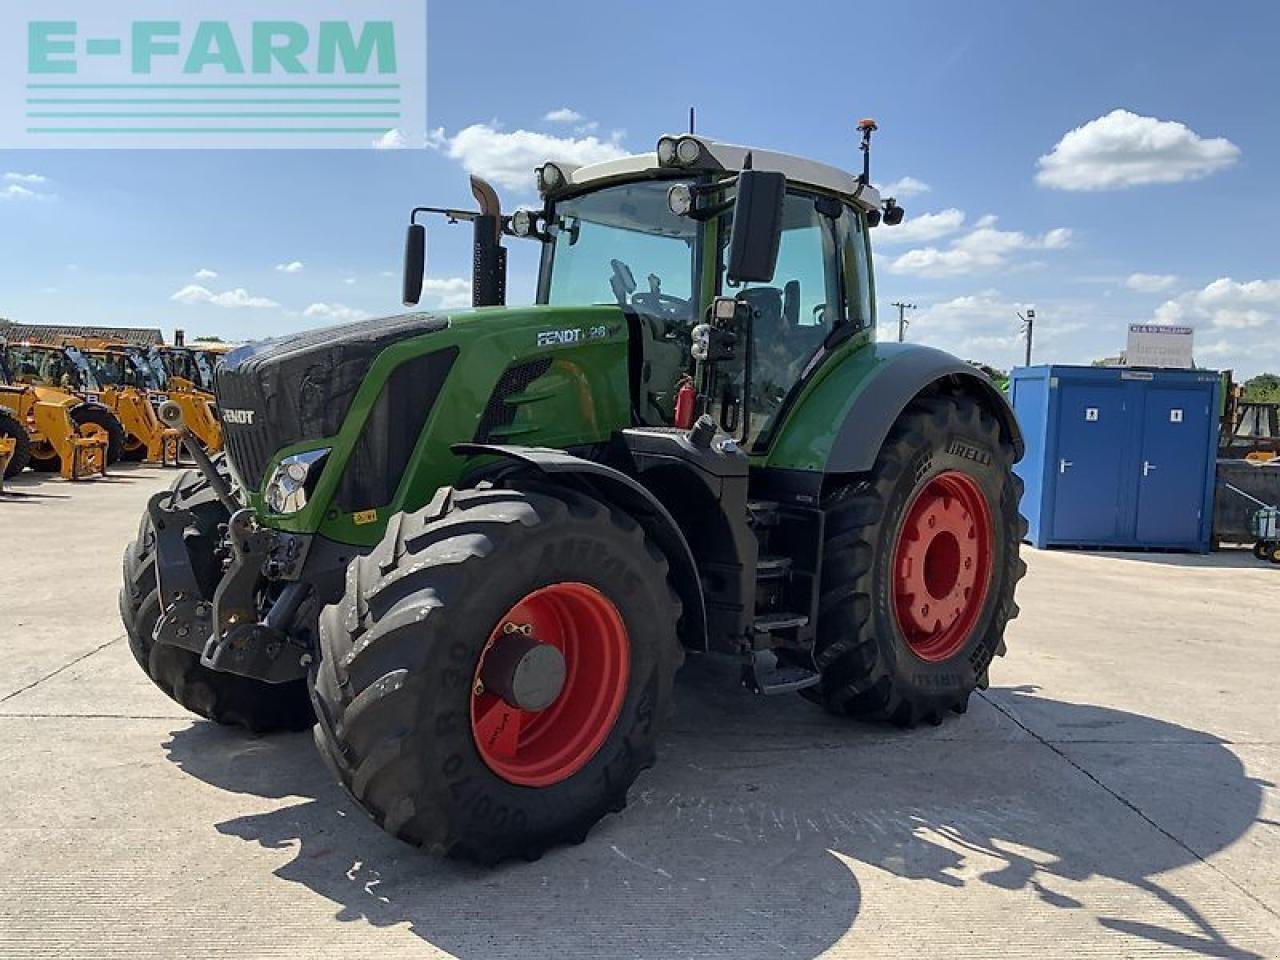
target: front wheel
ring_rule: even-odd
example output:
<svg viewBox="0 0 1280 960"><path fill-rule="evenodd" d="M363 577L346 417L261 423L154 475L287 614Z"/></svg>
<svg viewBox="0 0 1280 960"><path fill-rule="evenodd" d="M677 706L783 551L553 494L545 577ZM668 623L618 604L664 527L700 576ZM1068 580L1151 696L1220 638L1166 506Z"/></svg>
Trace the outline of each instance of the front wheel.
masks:
<svg viewBox="0 0 1280 960"><path fill-rule="evenodd" d="M72 410L71 416L81 436L100 438L106 440L106 464L113 465L120 461L124 452L126 433L119 419L108 408L91 404L84 404Z"/></svg>
<svg viewBox="0 0 1280 960"><path fill-rule="evenodd" d="M0 408L0 438L8 438L14 440L14 451L4 471L4 479L16 476L26 469L31 459L31 443L29 435L21 422L5 409Z"/></svg>
<svg viewBox="0 0 1280 960"><path fill-rule="evenodd" d="M353 563L342 602L323 611L320 624L321 659L314 689L319 749L356 801L387 831L414 845L488 864L510 857L535 857L554 844L580 840L604 813L622 808L630 784L654 759L658 726L670 705L674 673L682 660L675 630L681 607L667 581L667 562L632 518L577 493L486 489L451 493L418 514L394 517L379 548Z"/></svg>
<svg viewBox="0 0 1280 960"><path fill-rule="evenodd" d="M934 397L914 403L893 428L868 479L834 490L826 504L828 515L815 657L823 673L818 696L832 711L909 726L919 721L940 722L946 711L964 712L973 689L986 687L989 663L1004 650L1004 627L1018 613L1013 592L1026 567L1018 555L1024 524L1018 512L1022 484L1012 471L1015 455L993 418L967 397Z"/></svg>
<svg viewBox="0 0 1280 960"><path fill-rule="evenodd" d="M306 730L314 721L305 681L297 680L275 685L204 667L195 651L154 642L155 627L162 612L156 566L156 534L149 514L143 513L137 539L128 546L123 557L123 583L119 598L119 608L131 652L138 664L163 693L193 713L224 725L243 727L255 733ZM185 543L205 596L212 597L221 573L221 564L216 552L220 524L227 520L226 511L209 490L207 481L191 470L178 475L169 488L196 515L196 524L186 532ZM223 458L216 458L215 467L224 472Z"/></svg>

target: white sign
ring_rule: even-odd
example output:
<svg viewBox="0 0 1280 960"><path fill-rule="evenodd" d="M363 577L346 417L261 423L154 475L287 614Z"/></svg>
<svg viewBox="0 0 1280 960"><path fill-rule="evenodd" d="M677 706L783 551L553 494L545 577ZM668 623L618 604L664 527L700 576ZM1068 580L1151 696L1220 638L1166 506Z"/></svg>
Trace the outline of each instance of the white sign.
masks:
<svg viewBox="0 0 1280 960"><path fill-rule="evenodd" d="M376 146L426 146L426 0L229 0L116 0L8 0L0 5L0 148L372 148Z"/></svg>
<svg viewBox="0 0 1280 960"><path fill-rule="evenodd" d="M1158 324L1131 324L1128 329L1126 365L1132 367L1193 368L1193 327Z"/></svg>

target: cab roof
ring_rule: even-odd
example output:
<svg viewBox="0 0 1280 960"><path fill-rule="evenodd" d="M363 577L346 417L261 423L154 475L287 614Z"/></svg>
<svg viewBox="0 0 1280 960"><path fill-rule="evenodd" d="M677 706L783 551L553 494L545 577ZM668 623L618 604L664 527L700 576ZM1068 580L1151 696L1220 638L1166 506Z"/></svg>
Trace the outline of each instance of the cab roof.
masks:
<svg viewBox="0 0 1280 960"><path fill-rule="evenodd" d="M555 164L565 176L565 184L554 190L555 194L572 193L609 184L648 177L668 178L712 172L734 173L742 169L746 159L750 154L753 169L782 173L788 182L817 189L834 195L866 211L880 210L882 202L878 190L847 171L815 161L769 150L728 144L691 134L670 134L660 138L659 142L693 140L701 146L698 160L689 164L661 163L657 151L577 167L560 163Z"/></svg>

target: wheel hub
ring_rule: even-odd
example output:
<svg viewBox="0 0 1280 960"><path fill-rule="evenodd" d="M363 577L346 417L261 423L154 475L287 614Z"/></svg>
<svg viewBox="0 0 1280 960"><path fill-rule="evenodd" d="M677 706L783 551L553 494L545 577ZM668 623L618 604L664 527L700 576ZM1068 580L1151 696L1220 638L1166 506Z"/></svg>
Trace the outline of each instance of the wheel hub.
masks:
<svg viewBox="0 0 1280 960"><path fill-rule="evenodd" d="M549 707L562 693L566 676L566 664L564 656L558 648L521 632L513 631L495 642L485 656L480 676L483 689L500 697L510 706L527 711L542 711Z"/></svg>
<svg viewBox="0 0 1280 960"><path fill-rule="evenodd" d="M894 609L898 624L912 652L925 661L938 662L954 656L965 644L976 625L986 599L990 579L992 547L991 512L981 490L970 476L954 470L933 477L916 493L907 508L894 553L892 582Z"/></svg>
<svg viewBox="0 0 1280 960"><path fill-rule="evenodd" d="M627 692L630 666L629 634L617 608L604 594L584 583L561 582L533 591L522 599L498 623L481 654L473 676L470 707L473 740L484 763L503 779L522 786L547 787L569 778L592 760L614 727Z"/></svg>

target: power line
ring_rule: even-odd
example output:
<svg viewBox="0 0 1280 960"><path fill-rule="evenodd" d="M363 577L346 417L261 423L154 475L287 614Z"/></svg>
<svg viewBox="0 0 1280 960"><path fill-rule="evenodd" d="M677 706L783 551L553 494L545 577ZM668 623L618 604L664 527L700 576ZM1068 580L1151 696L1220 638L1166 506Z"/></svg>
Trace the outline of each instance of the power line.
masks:
<svg viewBox="0 0 1280 960"><path fill-rule="evenodd" d="M905 317L905 310L917 310L917 305L910 303L898 302L894 302L890 305L897 308L899 312L898 333L898 342L903 342L906 328L909 324Z"/></svg>

